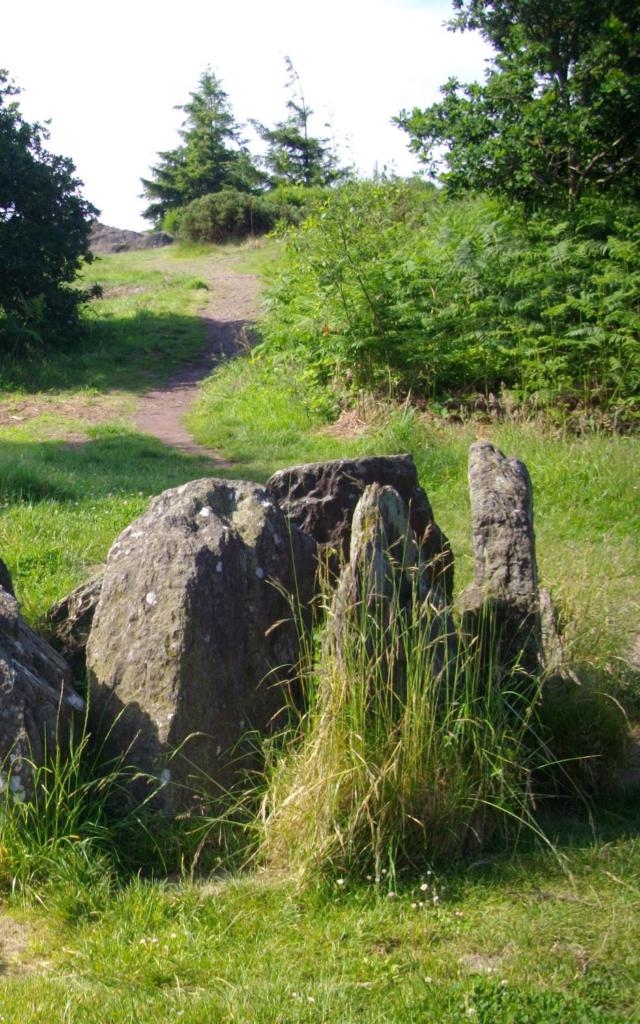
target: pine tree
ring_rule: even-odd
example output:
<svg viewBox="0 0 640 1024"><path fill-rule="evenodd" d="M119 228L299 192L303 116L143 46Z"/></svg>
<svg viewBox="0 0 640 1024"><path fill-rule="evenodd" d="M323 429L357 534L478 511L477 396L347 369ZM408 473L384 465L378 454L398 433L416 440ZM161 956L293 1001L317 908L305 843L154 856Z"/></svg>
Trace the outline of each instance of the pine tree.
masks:
<svg viewBox="0 0 640 1024"><path fill-rule="evenodd" d="M190 103L176 107L187 115L180 131L181 145L172 150L159 153L159 163L152 168L152 178L141 180L144 188L142 196L152 201L142 215L158 225L168 211L182 207L202 196L221 191L225 186L248 192L260 183L260 175L252 161L241 135L241 130L230 108L228 97L216 75L209 67L200 77L197 91L190 93Z"/></svg>

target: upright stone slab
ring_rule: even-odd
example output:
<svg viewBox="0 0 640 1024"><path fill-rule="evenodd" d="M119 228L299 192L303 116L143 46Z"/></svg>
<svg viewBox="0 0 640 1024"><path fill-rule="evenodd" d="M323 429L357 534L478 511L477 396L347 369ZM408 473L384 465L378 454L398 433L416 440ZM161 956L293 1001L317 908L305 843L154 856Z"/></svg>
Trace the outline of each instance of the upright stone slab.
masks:
<svg viewBox="0 0 640 1024"><path fill-rule="evenodd" d="M298 631L284 592L297 592L303 605L310 597L315 569L315 543L288 523L270 495L262 488L246 482L202 479L168 491L153 500L148 511L121 534L110 551L87 649L87 665L92 697L92 720L98 733L108 737L107 748L114 753L128 751L127 759L143 772L166 784L157 800L168 812L191 806L195 790L204 789L214 794L233 780L241 753L236 744L249 730L268 731L285 705L285 691L300 654Z"/></svg>
<svg viewBox="0 0 640 1024"><path fill-rule="evenodd" d="M506 457L488 441L472 444L469 455L469 484L472 512L475 579L462 596L463 634L477 641L482 640L485 656L501 674L515 669L524 674L535 674L542 665L542 645L531 482L526 466L517 459Z"/></svg>
<svg viewBox="0 0 640 1024"><path fill-rule="evenodd" d="M353 650L362 644L377 679L397 692L404 692L406 680L407 651L419 645L424 656L424 666L438 682L455 657L457 641L449 607L445 602L443 592L434 580L430 568L423 560L420 546L411 527L408 506L393 487L372 484L365 488L353 514L349 561L342 570L333 603L329 632L330 651L345 667L353 655Z"/></svg>
<svg viewBox="0 0 640 1024"><path fill-rule="evenodd" d="M15 800L31 799L34 792L34 772L58 752L64 753L68 743L70 727L75 715L83 710L85 704L73 688L71 670L64 660L29 628L20 615L17 600L3 586L0 590L0 794L9 791Z"/></svg>
<svg viewBox="0 0 640 1024"><path fill-rule="evenodd" d="M313 537L320 546L328 546L338 551L344 561L348 559L354 510L366 487L375 484L392 487L409 508L411 527L421 547L424 562L430 566L432 575L443 591L447 601L451 600L453 585L453 558L448 540L437 525L426 493L419 484L415 465L411 454L375 456L307 464L277 471L267 482L267 488L293 523Z"/></svg>

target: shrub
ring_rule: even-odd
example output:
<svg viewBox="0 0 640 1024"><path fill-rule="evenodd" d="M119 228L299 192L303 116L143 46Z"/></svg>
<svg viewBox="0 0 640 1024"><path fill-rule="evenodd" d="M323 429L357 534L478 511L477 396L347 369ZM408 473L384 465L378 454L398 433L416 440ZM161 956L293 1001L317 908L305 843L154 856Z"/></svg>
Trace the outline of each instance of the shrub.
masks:
<svg viewBox="0 0 640 1024"><path fill-rule="evenodd" d="M20 347L47 334L49 338L64 338L77 324L78 305L86 296L78 289L68 287L74 280L83 259L90 260L89 243L90 221L98 212L81 197L73 163L67 158L49 153L44 146L48 134L40 124L29 124L23 118L13 97L18 91L8 80L7 74L0 69L0 267L0 347Z"/></svg>
<svg viewBox="0 0 640 1024"><path fill-rule="evenodd" d="M636 206L613 201L586 201L560 224L543 214L527 220L521 207L481 196L454 201L407 182L360 183L333 190L315 203L305 224L289 233L283 270L270 291L268 315L264 327L267 349L292 348L325 381L336 375L358 386L387 389L390 383L401 391L428 396L463 390L497 390L504 383L520 396L536 394L541 403L562 397L600 405L634 404L640 385L640 237Z"/></svg>
<svg viewBox="0 0 640 1024"><path fill-rule="evenodd" d="M323 193L324 189L307 189L300 186L281 186L267 193L252 194L227 188L194 201L178 213L177 224L181 238L187 242L218 243L267 233L280 224L289 225L300 223L312 199Z"/></svg>

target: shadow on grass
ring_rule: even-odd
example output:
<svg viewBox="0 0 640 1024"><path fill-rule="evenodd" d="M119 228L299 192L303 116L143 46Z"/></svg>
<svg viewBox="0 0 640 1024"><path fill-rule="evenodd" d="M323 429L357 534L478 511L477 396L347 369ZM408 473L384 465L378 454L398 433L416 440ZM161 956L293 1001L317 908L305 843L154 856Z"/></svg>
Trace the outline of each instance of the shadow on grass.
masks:
<svg viewBox="0 0 640 1024"><path fill-rule="evenodd" d="M199 355L205 347L205 321L200 317L140 310L129 316L120 315L86 316L83 333L76 341L63 347L49 347L32 343L29 347L22 344L10 351L3 351L0 363L0 399L3 392L15 390L30 394L47 390L95 390L103 393L124 390L140 393L169 379L185 362Z"/></svg>
<svg viewBox="0 0 640 1024"><path fill-rule="evenodd" d="M166 446L151 436L101 426L94 431L98 436L85 443L57 441L0 441L0 499L3 503L78 502L88 499L134 496L153 496L166 489L199 477L217 477L234 478L242 473L233 469L220 467L210 458L187 454Z"/></svg>

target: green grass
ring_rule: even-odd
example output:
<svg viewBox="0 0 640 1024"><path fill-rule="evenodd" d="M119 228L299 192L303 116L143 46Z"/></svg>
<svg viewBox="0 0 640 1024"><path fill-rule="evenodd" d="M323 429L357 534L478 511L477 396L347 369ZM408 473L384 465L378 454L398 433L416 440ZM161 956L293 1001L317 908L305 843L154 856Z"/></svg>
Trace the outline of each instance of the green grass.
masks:
<svg viewBox="0 0 640 1024"><path fill-rule="evenodd" d="M136 881L74 921L52 921L36 936L32 957L48 963L45 971L3 978L0 990L0 1012L10 1024L63 1020L78 1024L134 1024L177 1019L199 1024L212 1021L265 1024L381 1024L386 1021L463 1023L473 1018L486 1024L577 1024L637 1021L639 923L635 907L640 897L638 838L615 829L598 845L577 829L560 865L555 855L535 849L436 875L422 874L398 884L390 898L388 886L345 881L305 894L262 877L231 879L208 885L161 885Z"/></svg>

